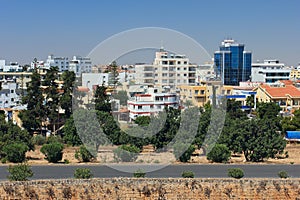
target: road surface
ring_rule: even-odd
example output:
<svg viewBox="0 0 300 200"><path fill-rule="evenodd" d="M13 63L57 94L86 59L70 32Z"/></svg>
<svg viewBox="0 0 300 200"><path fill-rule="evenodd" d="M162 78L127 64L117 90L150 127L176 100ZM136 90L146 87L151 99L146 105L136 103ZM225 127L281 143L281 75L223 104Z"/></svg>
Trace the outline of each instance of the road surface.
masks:
<svg viewBox="0 0 300 200"><path fill-rule="evenodd" d="M172 178L181 177L181 172L188 170L195 172L195 177L212 178L226 178L228 168L233 168L237 167L243 169L245 174L244 178L261 178L265 177L272 178L278 178L277 173L282 170L288 171L289 176L294 177L300 178L300 165L291 165L293 164L285 165L261 165L263 164L257 165L252 164L250 165L243 165L221 164L202 165L194 164L182 164L178 165L170 165L163 168L161 165L154 165L161 169L146 173L146 177L153 178L163 178L174 177ZM104 178L117 177L132 177L132 173L123 172L112 168L105 165L86 165L84 164L80 165L75 165L61 164L57 165L36 165L31 167L35 175L30 179L56 179L73 178L75 168L88 168L93 172L94 177ZM119 165L117 166L122 167L126 170L144 169L144 171L148 171L149 169L153 169L153 165L149 165L143 164L132 166L127 164L125 165ZM7 169L7 165L3 166L0 166L0 180L7 180L7 176L8 174Z"/></svg>

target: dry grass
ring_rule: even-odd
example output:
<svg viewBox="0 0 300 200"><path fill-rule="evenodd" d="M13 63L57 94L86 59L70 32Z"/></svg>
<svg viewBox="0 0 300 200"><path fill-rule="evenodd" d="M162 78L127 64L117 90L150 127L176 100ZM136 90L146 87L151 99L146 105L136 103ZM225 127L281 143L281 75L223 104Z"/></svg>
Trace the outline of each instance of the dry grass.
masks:
<svg viewBox="0 0 300 200"><path fill-rule="evenodd" d="M153 149L149 146L143 149L145 150L137 157L136 163L159 163L163 164L168 163L176 163L174 155L170 152L155 153ZM269 159L261 164L300 164L300 144L293 143L295 144L288 144L285 151L288 151L289 158L283 158ZM113 150L117 146L109 146L105 147L100 147L98 155L97 162L104 163L114 163ZM41 146L36 146L35 151L31 151L26 153L27 158L29 159L28 162L30 164L48 164L48 161L44 159L44 155L40 151ZM64 152L62 162L66 159L72 164L76 164L79 163L77 159L75 159L75 152L80 147L66 147L63 152ZM206 164L210 163L205 156L193 156L191 159L191 163L197 163ZM229 162L237 164L250 164L247 162L245 162L243 155L236 155L231 158Z"/></svg>

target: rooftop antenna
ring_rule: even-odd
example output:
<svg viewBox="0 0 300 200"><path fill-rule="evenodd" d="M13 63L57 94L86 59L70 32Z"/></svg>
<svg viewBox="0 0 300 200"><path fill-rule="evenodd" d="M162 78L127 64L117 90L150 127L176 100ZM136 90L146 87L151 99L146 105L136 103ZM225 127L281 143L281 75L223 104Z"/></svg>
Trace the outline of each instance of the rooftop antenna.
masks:
<svg viewBox="0 0 300 200"><path fill-rule="evenodd" d="M163 44L163 40L161 40L161 44L160 51L163 52L164 50Z"/></svg>

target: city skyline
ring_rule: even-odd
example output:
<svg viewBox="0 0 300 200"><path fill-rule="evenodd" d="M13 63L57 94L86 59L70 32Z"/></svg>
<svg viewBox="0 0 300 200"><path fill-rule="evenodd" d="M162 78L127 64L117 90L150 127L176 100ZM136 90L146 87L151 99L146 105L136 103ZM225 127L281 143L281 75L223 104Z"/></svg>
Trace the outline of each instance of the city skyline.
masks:
<svg viewBox="0 0 300 200"><path fill-rule="evenodd" d="M93 1L76 2L68 1L46 1L40 2L31 0L27 1L2 1L1 2L0 22L1 26L0 41L0 59L18 62L22 64L29 63L33 58L44 59L51 53L57 56L70 57L74 55L85 56L98 44L114 34L130 29L144 27L161 27L175 30L183 33L193 38L205 48L212 57L223 39L230 38L246 45L248 50L253 52L253 61L268 59L278 59L287 65L297 66L300 61L299 55L300 49L300 30L299 21L300 15L298 10L300 2L294 0L287 3L283 1L262 2L257 0L249 2L242 2L234 0L229 3L217 0L209 1L189 1L185 2L175 1L153 1L140 3L139 1L107 1L103 2ZM158 41L158 49L161 41Z"/></svg>

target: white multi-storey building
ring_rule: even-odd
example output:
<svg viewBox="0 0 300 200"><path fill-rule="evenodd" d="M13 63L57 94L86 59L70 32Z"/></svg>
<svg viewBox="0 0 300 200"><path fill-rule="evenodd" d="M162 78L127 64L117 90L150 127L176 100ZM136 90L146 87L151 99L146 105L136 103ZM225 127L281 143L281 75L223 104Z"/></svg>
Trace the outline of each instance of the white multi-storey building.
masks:
<svg viewBox="0 0 300 200"><path fill-rule="evenodd" d="M69 59L66 57L54 57L53 55L49 55L45 63L44 64L44 68L46 69L50 69L50 67L57 67L60 72L69 70Z"/></svg>
<svg viewBox="0 0 300 200"><path fill-rule="evenodd" d="M12 108L18 105L20 105L21 98L20 95L20 90L18 90L17 83L13 82L9 82L5 81L6 82L2 82L2 89L0 92L0 107L3 108Z"/></svg>
<svg viewBox="0 0 300 200"><path fill-rule="evenodd" d="M179 106L179 96L175 93L159 93L157 88L149 88L147 92L143 94L136 94L128 100L128 105L129 115L130 119L134 120L139 116L148 116L155 115L164 110L165 107L169 107L178 108Z"/></svg>
<svg viewBox="0 0 300 200"><path fill-rule="evenodd" d="M198 65L196 71L196 84L198 85L203 81L210 81L215 80L216 76L215 75L214 68L214 64L212 63L205 63L207 64Z"/></svg>
<svg viewBox="0 0 300 200"><path fill-rule="evenodd" d="M16 62L11 62L9 63L11 64L7 65L5 60L0 60L0 72L22 72L23 70L23 68Z"/></svg>
<svg viewBox="0 0 300 200"><path fill-rule="evenodd" d="M196 70L197 66L189 63L189 59L184 55L172 54L162 49L156 53L154 61L152 65L146 64L138 64L135 66L136 74L136 84L153 85L157 87L162 87L162 88L166 87L174 89L178 86L183 85L195 85L196 74Z"/></svg>
<svg viewBox="0 0 300 200"><path fill-rule="evenodd" d="M101 85L108 86L109 79L111 75L110 73L82 73L82 86L85 87L89 88L90 92L91 90L92 92L94 84L95 85Z"/></svg>
<svg viewBox="0 0 300 200"><path fill-rule="evenodd" d="M289 80L290 78L291 69L285 68L285 64L281 63L277 60L264 60L264 62L262 63L252 63L251 78L252 82L272 83L274 83L280 80Z"/></svg>
<svg viewBox="0 0 300 200"><path fill-rule="evenodd" d="M92 62L90 58L78 56L73 56L73 59L70 61L69 66L69 71L74 71L74 72L77 77L81 76L82 73L91 73L92 71Z"/></svg>

